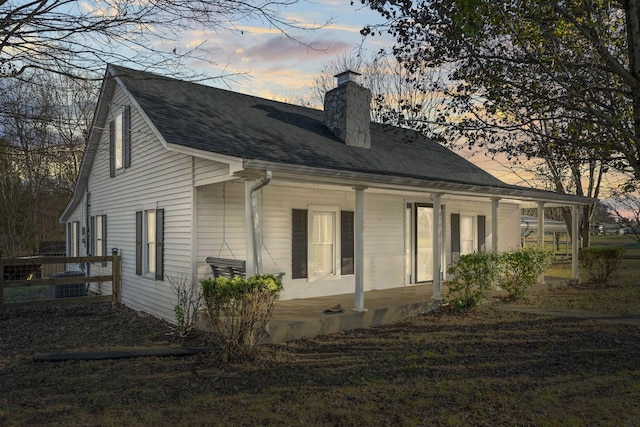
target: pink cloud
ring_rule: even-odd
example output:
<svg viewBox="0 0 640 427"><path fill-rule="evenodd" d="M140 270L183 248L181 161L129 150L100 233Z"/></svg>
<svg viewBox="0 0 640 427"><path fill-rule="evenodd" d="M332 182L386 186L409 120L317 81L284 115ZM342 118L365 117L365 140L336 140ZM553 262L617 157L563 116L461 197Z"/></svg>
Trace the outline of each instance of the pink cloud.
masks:
<svg viewBox="0 0 640 427"><path fill-rule="evenodd" d="M353 49L356 46L352 43L337 40L325 39L318 39L312 40L300 39L300 43L279 35L269 37L263 42L242 48L240 55L251 62L261 61L261 63L268 62L294 61L294 62L324 59L329 58L345 51Z"/></svg>

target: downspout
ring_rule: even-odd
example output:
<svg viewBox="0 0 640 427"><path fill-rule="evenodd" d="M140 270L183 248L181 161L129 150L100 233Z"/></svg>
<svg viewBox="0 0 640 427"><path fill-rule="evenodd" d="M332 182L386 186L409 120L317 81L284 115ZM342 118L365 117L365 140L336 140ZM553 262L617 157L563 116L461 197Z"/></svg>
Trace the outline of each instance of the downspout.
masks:
<svg viewBox="0 0 640 427"><path fill-rule="evenodd" d="M262 242L259 236L261 233L261 229L260 218L258 212L256 192L269 184L272 178L272 173L270 170L266 170L262 179L253 186L250 193L251 201L251 225L252 231L251 236L253 244L253 257L255 265L256 274L261 274L262 270L261 249Z"/></svg>

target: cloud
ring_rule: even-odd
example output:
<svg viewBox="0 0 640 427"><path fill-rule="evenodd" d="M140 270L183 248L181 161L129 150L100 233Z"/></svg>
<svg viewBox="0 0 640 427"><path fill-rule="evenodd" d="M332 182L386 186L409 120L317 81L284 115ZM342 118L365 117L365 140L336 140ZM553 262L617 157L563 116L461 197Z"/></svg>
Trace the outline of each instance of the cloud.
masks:
<svg viewBox="0 0 640 427"><path fill-rule="evenodd" d="M315 77L321 73L324 65L338 56L355 52L362 41L359 31L366 23L375 19L376 15L370 11L350 5L340 0L307 1L282 9L284 19L294 22L301 28L322 27L313 31L291 28L288 32L289 37L276 28L258 20L236 21L233 32L220 29L194 30L181 33L175 45L168 46L169 50L177 47L180 53L197 46L197 56L203 61L195 60L189 65L194 69L210 76L230 75L243 76L224 82L212 82L214 85L258 96L286 101L298 100L308 95ZM366 49L378 51L384 38L368 39Z"/></svg>
<svg viewBox="0 0 640 427"><path fill-rule="evenodd" d="M311 40L301 40L297 42L283 36L274 36L268 38L260 43L245 47L242 56L253 61L259 61L263 63L286 61L293 61L295 62L322 59L328 55L334 55L340 52L354 48L354 44L338 40L325 39Z"/></svg>

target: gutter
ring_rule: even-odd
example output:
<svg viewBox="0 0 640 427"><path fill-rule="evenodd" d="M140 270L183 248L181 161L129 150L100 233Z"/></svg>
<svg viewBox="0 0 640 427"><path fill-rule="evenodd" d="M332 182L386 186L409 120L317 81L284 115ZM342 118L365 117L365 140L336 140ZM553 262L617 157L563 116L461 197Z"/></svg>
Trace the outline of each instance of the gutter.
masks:
<svg viewBox="0 0 640 427"><path fill-rule="evenodd" d="M251 217L251 226L252 230L251 237L253 245L253 257L255 265L256 274L261 274L262 267L261 250L261 243L262 241L260 237L262 227L260 223L260 218L258 214L256 192L269 184L272 178L272 172L269 170L265 170L263 178L252 187L250 193L251 203L250 207Z"/></svg>

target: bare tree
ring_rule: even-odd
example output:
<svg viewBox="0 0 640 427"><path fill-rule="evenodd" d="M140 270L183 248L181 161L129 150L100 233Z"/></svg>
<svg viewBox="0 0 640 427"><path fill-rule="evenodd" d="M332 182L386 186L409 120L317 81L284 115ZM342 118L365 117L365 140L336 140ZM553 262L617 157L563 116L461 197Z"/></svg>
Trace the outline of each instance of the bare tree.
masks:
<svg viewBox="0 0 640 427"><path fill-rule="evenodd" d="M106 0L29 0L25 1L1 0L0 5L0 77L17 76L32 68L84 77L104 68L104 64L109 62L172 71L179 65L183 68L194 57L206 60L207 53L196 48L186 51L179 45L182 32L198 29L242 31L236 26L240 20L249 19L260 21L290 37L288 30L318 28L298 24L295 20L284 17L282 10L298 0Z"/></svg>
<svg viewBox="0 0 640 427"><path fill-rule="evenodd" d="M609 206L617 218L618 223L624 231L624 234L640 243L640 192L636 189L622 189L614 192L612 196L612 201Z"/></svg>
<svg viewBox="0 0 640 427"><path fill-rule="evenodd" d="M96 87L89 82L76 80L66 76L31 70L23 73L20 79L10 78L0 80L0 89L4 95L0 101L0 137L2 141L0 160L2 170L0 180L0 201L3 210L0 216L0 248L7 257L33 253L41 240L59 240L64 238L63 230L57 220L58 213L63 209L73 190L78 173L90 117L94 111Z"/></svg>

